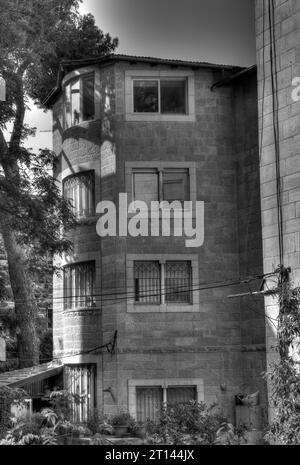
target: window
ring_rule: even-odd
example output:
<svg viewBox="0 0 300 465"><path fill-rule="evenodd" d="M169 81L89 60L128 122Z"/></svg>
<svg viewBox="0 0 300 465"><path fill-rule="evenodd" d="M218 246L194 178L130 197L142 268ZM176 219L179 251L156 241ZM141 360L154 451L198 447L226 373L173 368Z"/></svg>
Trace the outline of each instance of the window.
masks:
<svg viewBox="0 0 300 465"><path fill-rule="evenodd" d="M163 78L161 79L133 79L133 107L134 113L149 113L172 114L187 114L187 80L184 78Z"/></svg>
<svg viewBox="0 0 300 465"><path fill-rule="evenodd" d="M95 270L95 262L85 262L64 266L64 309L69 310L83 308L89 308L95 306L94 290Z"/></svg>
<svg viewBox="0 0 300 465"><path fill-rule="evenodd" d="M134 282L135 302L141 304L158 304L163 303L188 304L192 304L192 291L191 287L192 279L191 263L188 261L168 261L164 263L160 263L155 261L134 261Z"/></svg>
<svg viewBox="0 0 300 465"><path fill-rule="evenodd" d="M94 86L94 73L72 79L65 87L65 124L66 128L77 125L84 121L93 120L95 117Z"/></svg>
<svg viewBox="0 0 300 465"><path fill-rule="evenodd" d="M132 169L132 196L133 200L144 201L148 207L151 205L151 201L169 201L167 202L180 201L182 202L190 200L189 175L189 169L174 169L170 168L161 170L155 169Z"/></svg>
<svg viewBox="0 0 300 465"><path fill-rule="evenodd" d="M163 406L171 406L175 404L183 404L197 399L197 393L196 386L148 386L146 387L136 387L136 417L138 422L144 422L148 420L156 422L159 418Z"/></svg>
<svg viewBox="0 0 300 465"><path fill-rule="evenodd" d="M70 176L63 181L63 189L64 197L70 201L72 205L74 215L78 219L94 216L94 174L93 170L88 172L82 173Z"/></svg>
<svg viewBox="0 0 300 465"><path fill-rule="evenodd" d="M96 369L95 365L91 364L84 365L83 363L78 365L65 365L64 374L64 381L65 389L72 394L71 410L72 420L75 423L79 423L87 421L89 419L90 415L95 407L95 377Z"/></svg>

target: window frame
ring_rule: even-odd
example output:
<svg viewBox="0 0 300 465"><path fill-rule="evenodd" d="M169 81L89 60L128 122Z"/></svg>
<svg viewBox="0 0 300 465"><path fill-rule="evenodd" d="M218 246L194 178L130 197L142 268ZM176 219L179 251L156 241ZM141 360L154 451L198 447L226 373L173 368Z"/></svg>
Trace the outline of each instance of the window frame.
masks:
<svg viewBox="0 0 300 465"><path fill-rule="evenodd" d="M134 285L135 305L181 305L185 306L189 305L193 305L193 291L192 293L193 285L193 271L192 264L190 260L165 260L167 261L149 260L146 261L142 260L134 260ZM150 289L150 296L144 295L145 299L150 297L150 302L146 302L140 301L136 299L137 295L136 284L135 271L135 267L137 263L158 263L159 267L159 285L158 283L159 293L157 301L151 301L151 297L155 297ZM189 301L172 301L168 300L168 294L170 294L166 288L167 271L167 267L169 263L180 263L180 262L189 264L189 289L182 292L189 292L190 296ZM140 298L144 298L143 297L139 296Z"/></svg>
<svg viewBox="0 0 300 465"><path fill-rule="evenodd" d="M81 261L69 263L63 265L63 312L69 312L83 310L92 310L96 308L96 299L94 295L96 279L96 260L84 260L86 261ZM86 265L88 264L92 265L92 269L90 270L92 274L91 291L91 295L89 296L86 294L83 299L91 298L91 302L90 305L80 305L76 306L75 298L79 296L79 300L83 300L80 295L76 296L75 294L71 294L71 296L67 295L66 276L66 272L68 268L74 267L82 265ZM73 293L73 287L75 288L72 282L72 288L71 292ZM69 306L69 301L71 301L73 305ZM76 280L76 274L75 277Z"/></svg>
<svg viewBox="0 0 300 465"><path fill-rule="evenodd" d="M127 254L126 261L126 268L127 290L128 294L127 301L127 313L191 313L200 312L201 310L199 303L200 302L199 289L199 264L198 255L184 254ZM188 261L191 265L191 303L166 302L165 299L161 299L161 303L141 303L135 301L134 263L140 261L140 262L155 261L161 263L176 261ZM160 280L161 297L165 297L164 286L165 288L164 277L161 273Z"/></svg>
<svg viewBox="0 0 300 465"><path fill-rule="evenodd" d="M90 214L82 216L78 216L75 211L75 214L74 212L75 217L79 222L87 220L91 218L94 218L96 214L95 195L95 170L91 169L90 170L80 171L71 174L67 176L62 179L62 193L65 199L66 199L65 194L65 183L69 180L73 178L80 178L80 176L84 176L89 175L91 176L91 191L90 195L91 199L91 207Z"/></svg>
<svg viewBox="0 0 300 465"><path fill-rule="evenodd" d="M150 170L164 171L180 169L188 171L188 182L189 202L192 202L192 214L194 218L195 212L195 203L197 199L196 167L196 162L179 162L137 161L133 161L127 162L126 160L125 165L125 188L128 198L128 202L130 203L134 201L133 192L134 192L133 183L133 175L135 170L145 171ZM150 209L148 208L144 215L150 215Z"/></svg>
<svg viewBox="0 0 300 465"><path fill-rule="evenodd" d="M162 168L132 168L131 181L132 186L131 193L131 201L138 201L142 199L135 198L135 180L134 178L136 174L155 174L157 177L157 199L154 200L160 202L166 201L171 203L175 201L183 202L191 200L190 181L190 172L189 168L169 167ZM166 182L164 175L172 173L187 173L187 185L188 199L177 199L169 200L164 198L164 187Z"/></svg>
<svg viewBox="0 0 300 465"><path fill-rule="evenodd" d="M173 77L162 76L154 78L146 77L142 78L134 77L132 79L132 110L135 115L145 115L143 114L152 115L171 115L184 116L189 114L189 110L188 103L189 105L188 96L189 95L188 88L188 79L185 77ZM183 113L179 112L179 113L172 112L170 113L166 112L162 112L161 87L161 81L181 81L185 83L185 110ZM135 111L135 91L134 93L135 88L134 83L138 81L157 81L158 96L157 94L158 100L158 112L139 112Z"/></svg>
<svg viewBox="0 0 300 465"><path fill-rule="evenodd" d="M197 403L204 402L204 382L202 378L183 379L181 378L167 378L163 379L128 379L128 408L129 412L133 418L137 419L137 401L136 388L161 387L165 391L170 387L195 387L196 389ZM164 404L164 398L163 401Z"/></svg>
<svg viewBox="0 0 300 465"><path fill-rule="evenodd" d="M162 121L175 122L179 121L192 122L196 121L195 108L195 72L189 69L183 70L150 70L143 69L139 70L125 70L125 117L126 121ZM185 79L186 83L185 87L186 101L185 107L186 113L163 113L159 112L155 113L147 112L134 112L134 80L159 80L180 80ZM158 87L159 95L158 104L159 102L159 111L161 108L160 84Z"/></svg>
<svg viewBox="0 0 300 465"><path fill-rule="evenodd" d="M65 130L70 128L79 126L80 124L96 120L96 74L93 70L80 74L72 75L63 85L63 106L64 112L63 110L64 119L63 117L64 125ZM94 92L93 96L94 108L94 117L90 119L83 119L83 80L89 77L93 77L93 84ZM72 118L72 85L78 80L79 82L79 91L75 93L79 93L79 104L80 108L79 115L79 122L73 125ZM66 92L69 85L70 87L70 107L71 121L69 126L67 125L66 96Z"/></svg>

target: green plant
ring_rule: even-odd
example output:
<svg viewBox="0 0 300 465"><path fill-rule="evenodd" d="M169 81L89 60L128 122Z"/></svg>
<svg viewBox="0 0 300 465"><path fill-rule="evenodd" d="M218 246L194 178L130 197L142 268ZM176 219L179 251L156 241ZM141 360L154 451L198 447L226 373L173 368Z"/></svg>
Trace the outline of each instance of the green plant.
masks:
<svg viewBox="0 0 300 465"><path fill-rule="evenodd" d="M86 424L90 431L94 434L104 434L109 435L113 433L113 429L112 425L109 424L107 416L106 416L102 414L96 409L94 409L91 413Z"/></svg>
<svg viewBox="0 0 300 465"><path fill-rule="evenodd" d="M111 417L110 422L111 425L115 427L116 426L130 426L134 420L129 413L123 412Z"/></svg>
<svg viewBox="0 0 300 465"><path fill-rule="evenodd" d="M265 438L266 440L287 445L292 444L296 445L300 443L300 376L298 363L299 353L300 321L300 288L293 289L290 282L285 282L280 284L278 288L279 302L279 310L277 334L277 343L275 349L279 356L277 361L271 364L269 372L264 376L269 379L271 385L272 399L273 406L275 410L275 416L267 431Z"/></svg>
<svg viewBox="0 0 300 465"><path fill-rule="evenodd" d="M2 445L55 445L57 442L57 436L53 428L50 428L44 425L48 422L46 417L40 413L36 413L27 418L24 418L17 420L16 424L8 431L4 439L0 443Z"/></svg>
<svg viewBox="0 0 300 465"><path fill-rule="evenodd" d="M0 387L0 437L5 436L6 432L12 425L12 420L11 407L14 405L19 406L23 405L25 397L28 395L23 389L6 387Z"/></svg>
<svg viewBox="0 0 300 465"><path fill-rule="evenodd" d="M203 403L199 403L192 401L185 404L175 404L162 409L159 420L156 424L148 422L146 426L147 432L147 442L151 444L214 444L217 437L217 432L223 423L227 423L225 418L219 414L213 412L213 407L208 407Z"/></svg>

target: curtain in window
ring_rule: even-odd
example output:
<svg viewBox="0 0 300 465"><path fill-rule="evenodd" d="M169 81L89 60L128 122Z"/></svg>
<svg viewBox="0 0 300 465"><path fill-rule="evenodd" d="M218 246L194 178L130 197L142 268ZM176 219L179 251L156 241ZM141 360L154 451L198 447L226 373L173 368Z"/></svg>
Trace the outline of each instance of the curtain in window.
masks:
<svg viewBox="0 0 300 465"><path fill-rule="evenodd" d="M134 272L135 294L135 301L140 303L151 304L149 303L160 304L160 266L158 262L152 261L147 262L134 262Z"/></svg>
<svg viewBox="0 0 300 465"><path fill-rule="evenodd" d="M95 406L95 374L96 370L94 365L90 364L91 365L66 365L64 371L64 387L68 392L72 394L71 409L72 422L79 423L87 421Z"/></svg>
<svg viewBox="0 0 300 465"><path fill-rule="evenodd" d="M93 296L94 292L94 286L95 264L94 262L86 262L67 266L64 267L64 308L67 309L85 308L92 307L94 304L95 300Z"/></svg>
<svg viewBox="0 0 300 465"><path fill-rule="evenodd" d="M90 172L77 174L66 179L63 183L63 189L65 198L71 202L73 209L74 214L78 219L83 218L89 217L94 215L94 172L92 171Z"/></svg>
<svg viewBox="0 0 300 465"><path fill-rule="evenodd" d="M175 303L191 303L191 266L190 262L184 261L171 261L166 263L165 274L165 284L166 302Z"/></svg>
<svg viewBox="0 0 300 465"><path fill-rule="evenodd" d="M195 387L186 387L182 386L184 387L168 387L167 390L167 404L169 405L173 405L179 403L187 403L190 401L196 400L197 396L196 389Z"/></svg>

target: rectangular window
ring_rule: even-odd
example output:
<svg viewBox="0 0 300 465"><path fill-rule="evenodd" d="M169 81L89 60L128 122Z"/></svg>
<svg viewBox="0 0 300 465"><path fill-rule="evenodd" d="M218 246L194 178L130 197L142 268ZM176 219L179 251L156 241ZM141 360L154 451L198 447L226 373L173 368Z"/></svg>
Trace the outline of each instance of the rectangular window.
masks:
<svg viewBox="0 0 300 465"><path fill-rule="evenodd" d="M73 212L77 219L87 218L95 215L94 206L94 171L90 171L70 176L63 181L63 189L64 197L69 200L72 205Z"/></svg>
<svg viewBox="0 0 300 465"><path fill-rule="evenodd" d="M187 114L187 82L186 78L161 78L157 79L133 79L133 109L134 113L147 113L170 114Z"/></svg>
<svg viewBox="0 0 300 465"><path fill-rule="evenodd" d="M134 80L133 87L134 85L134 112L140 112L138 113L146 112L157 113L159 110L159 89L157 80Z"/></svg>
<svg viewBox="0 0 300 465"><path fill-rule="evenodd" d="M65 124L66 128L77 125L84 121L92 120L95 118L94 83L94 74L89 74L74 78L65 86Z"/></svg>
<svg viewBox="0 0 300 465"><path fill-rule="evenodd" d="M157 386L148 386L146 387L136 387L136 414L138 422L143 422L150 420L154 422L158 421L161 411L164 406L173 406L176 404L184 404L197 399L197 392L195 386L169 386L165 387Z"/></svg>
<svg viewBox="0 0 300 465"><path fill-rule="evenodd" d="M141 304L158 304L162 303L179 304L192 304L192 273L191 262L187 261L168 261L164 263L160 263L156 261L134 261L134 278L135 302Z"/></svg>
<svg viewBox="0 0 300 465"><path fill-rule="evenodd" d="M153 261L154 262L148 261L146 262L135 262L134 271L135 293L135 298L136 302L147 304L151 303L158 304L160 303L160 284L161 280L160 275L160 263Z"/></svg>
<svg viewBox="0 0 300 465"><path fill-rule="evenodd" d="M64 385L66 390L72 395L71 406L71 415L73 423L79 423L86 422L90 417L95 407L95 393L96 369L95 365L91 364L83 365L85 364L79 364L77 365L65 365L64 370Z"/></svg>
<svg viewBox="0 0 300 465"><path fill-rule="evenodd" d="M136 201L144 201L149 208L152 201L169 201L167 202L180 201L182 202L190 200L189 173L189 169L166 169L162 170L152 169L133 169L132 176L132 198Z"/></svg>
<svg viewBox="0 0 300 465"><path fill-rule="evenodd" d="M69 310L83 308L89 308L95 306L94 290L95 270L95 261L78 263L75 264L64 266L64 309Z"/></svg>
<svg viewBox="0 0 300 465"><path fill-rule="evenodd" d="M165 299L167 303L191 303L191 263L186 261L175 261L173 262L166 262L165 269Z"/></svg>

